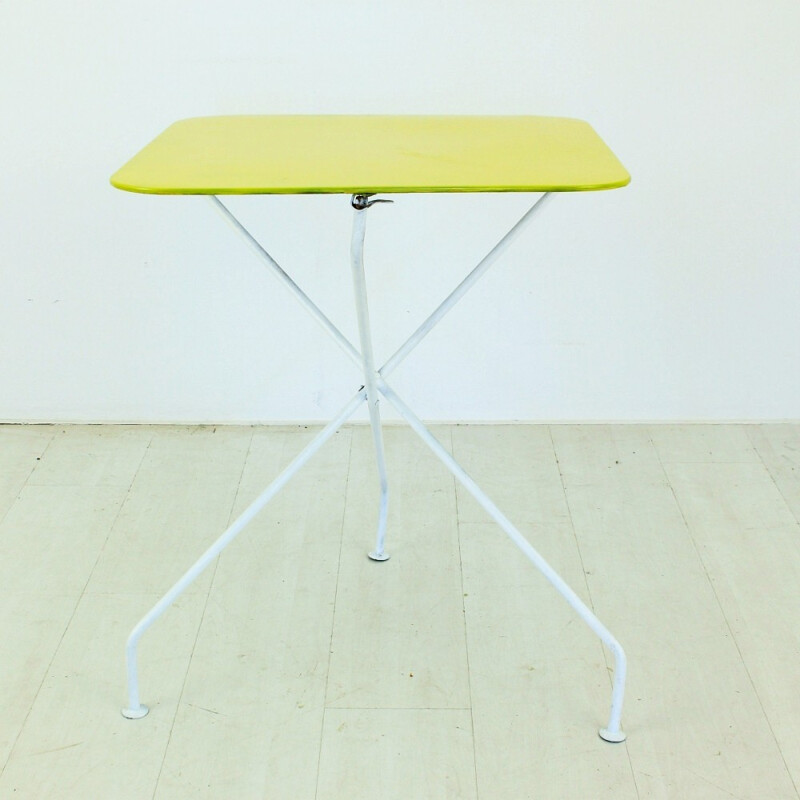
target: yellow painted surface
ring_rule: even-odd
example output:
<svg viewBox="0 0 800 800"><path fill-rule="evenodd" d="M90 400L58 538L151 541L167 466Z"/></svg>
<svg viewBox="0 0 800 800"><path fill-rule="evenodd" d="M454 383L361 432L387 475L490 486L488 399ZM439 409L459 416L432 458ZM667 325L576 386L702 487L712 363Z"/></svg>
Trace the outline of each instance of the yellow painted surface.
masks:
<svg viewBox="0 0 800 800"><path fill-rule="evenodd" d="M186 119L173 124L112 176L112 185L130 191L161 194L246 194L540 191L575 191L617 188L631 181L627 171L588 123L575 119L544 117L416 116L227 116Z"/></svg>

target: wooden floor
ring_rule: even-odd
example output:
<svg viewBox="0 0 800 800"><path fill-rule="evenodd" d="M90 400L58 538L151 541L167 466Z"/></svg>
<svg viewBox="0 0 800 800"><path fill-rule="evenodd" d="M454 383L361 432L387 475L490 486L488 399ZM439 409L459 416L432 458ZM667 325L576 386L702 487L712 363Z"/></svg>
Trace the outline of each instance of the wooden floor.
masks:
<svg viewBox="0 0 800 800"><path fill-rule="evenodd" d="M153 710L141 721L124 720L124 642L129 630L179 575L315 433L305 428L0 426L0 797L28 799L180 798L366 800L447 798L584 800L640 798L798 799L800 748L800 425L708 426L456 426L435 428L438 437L622 642L630 663L624 722L628 743L610 746L596 736L609 711L611 658L602 645L407 428L386 429L391 495L387 563L368 561L377 515L377 483L368 427L346 428L337 435L141 641L142 698Z"/></svg>

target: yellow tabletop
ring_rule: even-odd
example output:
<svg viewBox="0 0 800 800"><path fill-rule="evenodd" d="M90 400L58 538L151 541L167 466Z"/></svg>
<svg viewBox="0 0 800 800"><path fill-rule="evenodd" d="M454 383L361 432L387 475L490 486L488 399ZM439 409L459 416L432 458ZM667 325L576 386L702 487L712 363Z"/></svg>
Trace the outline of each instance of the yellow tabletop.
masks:
<svg viewBox="0 0 800 800"><path fill-rule="evenodd" d="M625 186L631 176L588 123L576 119L527 116L492 117L470 116L302 116L231 116L192 118L174 123L112 176L111 183L122 190L159 194L250 194L553 191L574 191L608 189Z"/></svg>

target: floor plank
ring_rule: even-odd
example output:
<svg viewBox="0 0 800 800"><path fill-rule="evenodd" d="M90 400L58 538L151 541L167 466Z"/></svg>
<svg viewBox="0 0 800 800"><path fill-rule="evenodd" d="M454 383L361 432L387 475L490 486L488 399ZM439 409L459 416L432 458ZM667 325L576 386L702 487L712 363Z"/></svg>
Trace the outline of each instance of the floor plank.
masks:
<svg viewBox="0 0 800 800"><path fill-rule="evenodd" d="M748 436L749 426L729 424L686 425L675 424L667 425L647 426L647 430L662 463L758 463L759 457Z"/></svg>
<svg viewBox="0 0 800 800"><path fill-rule="evenodd" d="M570 507L597 613L604 618L626 649L629 660L629 685L623 722L629 737L627 744L640 798L720 797L755 798L763 797L794 798L796 794L781 754L694 543L651 440L652 429L637 427L578 426L552 429ZM666 437L671 452L684 458L705 456L708 440L719 435L718 431L696 438L697 430L687 429L683 443L678 439L680 431L671 426ZM719 449L741 458L741 439L735 428L732 440ZM586 465L606 464L609 469L588 471ZM707 468L716 471L722 466L711 461Z"/></svg>
<svg viewBox="0 0 800 800"><path fill-rule="evenodd" d="M369 428L359 424L337 433L141 641L141 696L153 711L139 722L124 720L124 639L142 614L316 433L314 427L0 426L0 790L0 797L83 798L295 797L302 798L619 798L800 800L800 710L794 689L800 661L797 609L800 605L800 425L436 426L436 434L504 512L619 638L629 657L629 680L623 722L629 741L611 746L596 736L609 710L612 662L597 639L410 430L392 427L385 430L391 494L387 548L393 558L379 565L368 560L377 521L377 480Z"/></svg>
<svg viewBox="0 0 800 800"><path fill-rule="evenodd" d="M164 593L226 528L236 496L252 434L251 428L167 428L156 432L139 467L111 535L102 552L87 591L95 593ZM208 592L210 573L206 572L188 591Z"/></svg>
<svg viewBox="0 0 800 800"><path fill-rule="evenodd" d="M387 467L391 488L387 540L391 560L379 564L368 559L366 553L373 548L378 508L378 482L369 428L354 429L338 593L327 698L327 706L345 708L468 708L469 697L453 479L409 429L389 428L386 432Z"/></svg>
<svg viewBox="0 0 800 800"><path fill-rule="evenodd" d="M72 595L47 594L40 592L4 592L0 610L0 629L4 633L0 638L0 696L2 700L2 719L0 723L0 772L7 761L38 693L54 653L68 626L76 606L76 598Z"/></svg>
<svg viewBox="0 0 800 800"><path fill-rule="evenodd" d="M327 709L316 800L373 800L377 798L384 800L470 800L476 797L470 716L468 711L447 709Z"/></svg>
<svg viewBox="0 0 800 800"><path fill-rule="evenodd" d="M800 606L800 528L765 468L759 464L727 464L723 465L678 464L666 466L668 474L718 600L745 664L761 705L759 717L765 714L796 786L800 785L800 700L796 688L797 676L800 672L800 630L797 623L797 611Z"/></svg>
<svg viewBox="0 0 800 800"><path fill-rule="evenodd" d="M611 747L597 736L610 702L608 675L599 640L495 523L468 523L477 504L463 492L458 499L478 785L482 798L550 798L562 800L585 798L636 798L636 790L625 745ZM501 509L586 603L590 599L549 431L542 426L464 427L454 429L455 456L482 487L490 487Z"/></svg>
<svg viewBox="0 0 800 800"><path fill-rule="evenodd" d="M4 517L40 460L52 440L54 433L54 426L24 425L0 425L0 522Z"/></svg>
<svg viewBox="0 0 800 800"><path fill-rule="evenodd" d="M747 430L750 441L765 465L796 520L800 523L800 425L796 424L749 425Z"/></svg>
<svg viewBox="0 0 800 800"><path fill-rule="evenodd" d="M0 525L0 585L5 593L42 591L46 593L72 595L77 600L89 581L101 552L124 503L126 491L118 487L91 487L26 485Z"/></svg>
<svg viewBox="0 0 800 800"><path fill-rule="evenodd" d="M201 794L205 797L239 797L314 798L341 539L351 432L343 431L316 454L312 468L300 472L220 556L155 797L172 798ZM238 497L236 513L242 510L301 448L315 431L293 431L254 436Z"/></svg>
<svg viewBox="0 0 800 800"><path fill-rule="evenodd" d="M141 680L152 710L146 718L134 722L123 718L119 710L125 701L124 684L123 647L131 616L141 607L158 599L139 595L84 596L57 651L0 780L0 797L69 800L92 797L111 797L126 800L152 796L161 764L202 605L196 595L180 600L150 633L142 647Z"/></svg>
<svg viewBox="0 0 800 800"><path fill-rule="evenodd" d="M30 485L55 486L116 486L128 488L131 484L153 437L153 429L146 426L118 426L89 425L85 426L56 426L48 447L36 464L28 481Z"/></svg>

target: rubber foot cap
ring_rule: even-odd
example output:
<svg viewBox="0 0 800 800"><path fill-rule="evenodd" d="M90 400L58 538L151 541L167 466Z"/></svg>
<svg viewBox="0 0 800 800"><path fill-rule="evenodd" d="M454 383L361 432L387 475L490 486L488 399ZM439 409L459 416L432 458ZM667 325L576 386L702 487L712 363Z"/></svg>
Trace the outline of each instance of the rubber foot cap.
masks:
<svg viewBox="0 0 800 800"><path fill-rule="evenodd" d="M148 714L149 708L144 705L140 705L137 709L123 708L121 712L123 716L128 719L138 719L142 718Z"/></svg>
<svg viewBox="0 0 800 800"><path fill-rule="evenodd" d="M605 741L612 743L620 743L626 741L626 734L621 730L613 732L605 728L599 730L599 737Z"/></svg>
<svg viewBox="0 0 800 800"><path fill-rule="evenodd" d="M373 561L382 562L388 560L391 556L387 553L380 553L373 551L368 553L368 557Z"/></svg>

